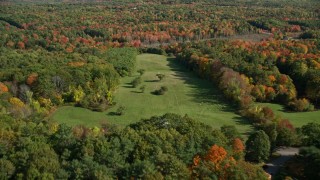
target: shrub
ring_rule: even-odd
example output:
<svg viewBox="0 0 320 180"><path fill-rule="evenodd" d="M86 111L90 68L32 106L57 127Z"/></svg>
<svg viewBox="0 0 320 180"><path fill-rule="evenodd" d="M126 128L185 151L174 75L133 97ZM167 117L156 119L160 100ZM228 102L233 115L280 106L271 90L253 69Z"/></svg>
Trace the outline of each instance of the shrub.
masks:
<svg viewBox="0 0 320 180"><path fill-rule="evenodd" d="M140 69L137 71L140 75L141 76L145 73L145 69Z"/></svg>
<svg viewBox="0 0 320 180"><path fill-rule="evenodd" d="M154 93L156 95L164 95L167 90L168 92L168 88L166 86L162 86L159 90L155 90Z"/></svg>
<svg viewBox="0 0 320 180"><path fill-rule="evenodd" d="M134 88L136 88L140 83L141 85L141 80L142 82L141 77L138 77L134 79L131 83Z"/></svg>
<svg viewBox="0 0 320 180"><path fill-rule="evenodd" d="M143 93L145 90L146 86L144 85L143 84L140 88L141 92Z"/></svg>
<svg viewBox="0 0 320 180"><path fill-rule="evenodd" d="M93 93L91 93L87 95L81 100L80 105L85 108L95 111L101 112L106 110L109 106L109 104L107 100L104 96L99 96L99 97L95 94Z"/></svg>
<svg viewBox="0 0 320 180"><path fill-rule="evenodd" d="M251 120L254 123L260 124L264 124L269 122L273 120L274 120L275 117L273 111L268 107L264 107L257 105L255 105L248 108L249 109L244 109L240 111L242 116L244 116Z"/></svg>
<svg viewBox="0 0 320 180"><path fill-rule="evenodd" d="M162 81L165 77L165 75L163 74L156 74L156 75L159 79L159 81Z"/></svg>
<svg viewBox="0 0 320 180"><path fill-rule="evenodd" d="M120 116L124 114L125 108L124 106L119 106L116 112L114 113L119 116Z"/></svg>

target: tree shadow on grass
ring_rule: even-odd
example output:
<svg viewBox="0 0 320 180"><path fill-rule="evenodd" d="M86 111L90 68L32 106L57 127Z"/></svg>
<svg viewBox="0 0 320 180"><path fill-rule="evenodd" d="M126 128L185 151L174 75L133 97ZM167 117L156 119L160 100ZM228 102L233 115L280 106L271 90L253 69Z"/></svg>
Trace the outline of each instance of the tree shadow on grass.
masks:
<svg viewBox="0 0 320 180"><path fill-rule="evenodd" d="M139 94L143 92L140 91L131 91L129 92L135 93L139 93Z"/></svg>
<svg viewBox="0 0 320 180"><path fill-rule="evenodd" d="M239 116L241 117L235 117L231 118L237 123L235 124L239 125L252 126L253 127L249 120L245 119L246 118ZM240 133L245 136L249 136L251 133L252 132L248 131L246 132Z"/></svg>
<svg viewBox="0 0 320 180"><path fill-rule="evenodd" d="M281 107L281 108L277 110L284 113L296 113L299 111L294 111L287 106L281 104L275 103L276 104L280 105Z"/></svg>
<svg viewBox="0 0 320 180"><path fill-rule="evenodd" d="M161 94L156 90L152 91L151 90L150 94L158 96L161 96L165 94L166 93Z"/></svg>
<svg viewBox="0 0 320 180"><path fill-rule="evenodd" d="M113 116L117 116L119 115L115 112L110 112L106 114L109 114L107 115Z"/></svg>
<svg viewBox="0 0 320 180"><path fill-rule="evenodd" d="M202 78L200 78L193 72L192 72L185 67L176 60L173 58L167 58L168 64L168 65L173 73L174 71L173 76L184 81L184 84L187 84L192 89L190 93L188 93L188 96L192 97L192 100L197 103L201 104L202 103L207 103L220 105L218 109L225 112L229 112L236 113L237 111L237 107L233 104L232 104L225 98L220 90L214 83ZM251 125L249 121L244 118L240 117L234 117L235 121L240 124L245 125Z"/></svg>
<svg viewBox="0 0 320 180"><path fill-rule="evenodd" d="M159 82L159 80L146 80L143 82Z"/></svg>
<svg viewBox="0 0 320 180"><path fill-rule="evenodd" d="M132 83L124 83L126 84L122 85L122 87L129 88L133 88Z"/></svg>
<svg viewBox="0 0 320 180"><path fill-rule="evenodd" d="M168 58L168 66L169 64L171 70L174 72L173 76L184 81L184 84L187 84L192 90L188 95L192 97L193 101L199 103L204 103L219 104L220 106L219 110L234 112L236 111L236 106L229 103L228 102L225 98L220 90L213 84L215 83L208 81L210 80L203 79L198 77L195 73L191 72L185 68L175 60L172 58Z"/></svg>

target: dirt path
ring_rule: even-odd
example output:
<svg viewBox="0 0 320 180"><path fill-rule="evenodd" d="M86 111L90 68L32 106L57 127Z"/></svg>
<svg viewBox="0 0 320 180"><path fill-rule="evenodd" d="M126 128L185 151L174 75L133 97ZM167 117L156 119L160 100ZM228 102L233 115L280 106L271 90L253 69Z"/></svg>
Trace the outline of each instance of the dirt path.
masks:
<svg viewBox="0 0 320 180"><path fill-rule="evenodd" d="M299 153L299 148L289 147L281 147L276 150L276 153L279 153L281 156L275 159L274 159L270 162L266 164L267 167L265 169L266 172L272 175L275 175L284 164L284 163L290 159L295 155Z"/></svg>

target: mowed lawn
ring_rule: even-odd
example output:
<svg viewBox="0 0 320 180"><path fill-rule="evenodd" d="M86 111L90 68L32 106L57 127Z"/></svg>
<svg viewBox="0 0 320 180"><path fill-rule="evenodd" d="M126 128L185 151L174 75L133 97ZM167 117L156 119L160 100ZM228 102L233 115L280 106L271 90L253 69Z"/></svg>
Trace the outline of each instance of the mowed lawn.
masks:
<svg viewBox="0 0 320 180"><path fill-rule="evenodd" d="M260 105L267 106L274 110L275 114L280 115L281 117L289 119L292 124L296 127L300 127L308 123L314 122L319 123L320 123L320 111L306 112L286 112L284 106L278 104L266 103L259 103Z"/></svg>
<svg viewBox="0 0 320 180"><path fill-rule="evenodd" d="M217 128L223 125L235 125L239 131L245 134L252 130L252 126L240 116L236 114L236 110L226 103L220 91L208 81L199 78L194 74L175 62L174 60L161 55L147 54L137 55L137 64L136 69L144 69L146 70L142 77L142 83L138 88L132 88L130 81L139 76L138 72L131 77L126 77L121 79L121 83L115 94L115 99L116 105L105 112L93 112L89 110L77 107L61 107L53 114L52 119L61 123L65 123L69 125L76 125L81 124L89 126L94 126L98 125L102 122L112 123L124 126L138 121L143 118L149 118L156 115L162 115L165 113L176 113L182 115L187 115L197 120ZM151 93L154 91L162 86L168 86L168 91L163 95L155 95ZM124 115L120 116L112 115L120 105L125 107ZM165 78L160 82L155 74L159 73L165 74ZM142 85L146 86L144 93L141 92L139 88Z"/></svg>

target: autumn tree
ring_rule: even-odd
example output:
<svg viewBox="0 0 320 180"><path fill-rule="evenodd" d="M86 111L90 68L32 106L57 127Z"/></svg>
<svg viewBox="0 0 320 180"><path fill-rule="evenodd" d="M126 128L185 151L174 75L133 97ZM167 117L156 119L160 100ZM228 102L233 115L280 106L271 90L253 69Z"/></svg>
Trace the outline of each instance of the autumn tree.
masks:
<svg viewBox="0 0 320 180"><path fill-rule="evenodd" d="M205 157L205 160L209 161L213 163L214 163L216 168L218 169L221 167L219 167L221 162L226 158L227 154L226 150L222 147L216 146L218 145L213 145L208 151Z"/></svg>
<svg viewBox="0 0 320 180"><path fill-rule="evenodd" d="M249 79L244 75L242 75L237 72L236 72L229 68L222 68L221 71L222 71L222 75L221 77L219 86L223 91L227 98L228 98L237 103L240 108L247 108L251 105L253 101L251 96L250 95L251 91L251 87L249 81Z"/></svg>
<svg viewBox="0 0 320 180"><path fill-rule="evenodd" d="M26 84L30 86L35 82L37 81L38 75L37 73L32 73L27 77Z"/></svg>
<svg viewBox="0 0 320 180"><path fill-rule="evenodd" d="M296 132L295 128L294 127L291 122L287 119L280 119L277 123L277 135L276 144L279 146L287 146L298 145L300 142L300 138Z"/></svg>
<svg viewBox="0 0 320 180"><path fill-rule="evenodd" d="M241 139L239 138L235 138L232 143L232 145L233 157L238 160L242 158L244 153L245 147Z"/></svg>
<svg viewBox="0 0 320 180"><path fill-rule="evenodd" d="M4 83L0 82L0 94L7 92L8 92L8 88Z"/></svg>
<svg viewBox="0 0 320 180"><path fill-rule="evenodd" d="M301 99L296 99L288 103L289 106L292 110L300 112L305 111L313 111L314 109L314 107L307 99L303 98Z"/></svg>

